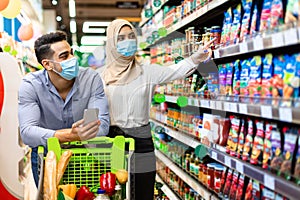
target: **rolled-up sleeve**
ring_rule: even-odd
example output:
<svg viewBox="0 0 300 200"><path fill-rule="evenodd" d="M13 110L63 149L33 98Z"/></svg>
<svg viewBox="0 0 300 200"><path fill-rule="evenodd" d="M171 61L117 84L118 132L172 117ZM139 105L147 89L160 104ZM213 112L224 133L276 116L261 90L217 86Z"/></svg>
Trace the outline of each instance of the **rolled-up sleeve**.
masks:
<svg viewBox="0 0 300 200"><path fill-rule="evenodd" d="M152 65L146 67L147 71L147 75L149 75L152 82L156 84L165 83L178 79L180 79L188 76L192 74L196 68L198 66L197 65L193 63L192 59L189 57L179 62L179 63L168 66Z"/></svg>
<svg viewBox="0 0 300 200"><path fill-rule="evenodd" d="M109 111L107 97L105 96L103 84L101 79L99 75L97 74L94 81L95 81L93 85L92 84L93 90L92 88L93 93L90 98L88 107L97 108L99 109L99 114L98 116L101 123L99 131L97 135L98 136L104 136L108 134L110 121L109 118Z"/></svg>
<svg viewBox="0 0 300 200"><path fill-rule="evenodd" d="M18 106L18 114L20 130L20 134L23 142L31 147L36 147L40 145L46 146L47 139L54 136L55 130L48 129L40 127L40 120L41 112L37 101L38 101L36 93L31 83L24 80L21 85L19 89L18 98L19 103Z"/></svg>

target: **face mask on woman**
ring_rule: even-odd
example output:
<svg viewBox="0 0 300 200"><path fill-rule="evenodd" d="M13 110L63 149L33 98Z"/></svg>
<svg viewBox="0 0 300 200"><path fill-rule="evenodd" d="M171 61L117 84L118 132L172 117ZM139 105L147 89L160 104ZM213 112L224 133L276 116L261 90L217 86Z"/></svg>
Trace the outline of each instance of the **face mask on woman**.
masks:
<svg viewBox="0 0 300 200"><path fill-rule="evenodd" d="M117 49L118 53L119 53L125 56L130 56L134 55L137 50L137 43L136 39L128 39L121 41L117 42Z"/></svg>
<svg viewBox="0 0 300 200"><path fill-rule="evenodd" d="M71 80L76 77L78 76L79 66L79 65L78 61L76 57L74 57L67 60L63 60L65 61L59 62L60 66L61 64L62 70L63 71L59 72L54 69L52 70L61 76L63 78L67 80ZM55 62L54 60L53 62Z"/></svg>

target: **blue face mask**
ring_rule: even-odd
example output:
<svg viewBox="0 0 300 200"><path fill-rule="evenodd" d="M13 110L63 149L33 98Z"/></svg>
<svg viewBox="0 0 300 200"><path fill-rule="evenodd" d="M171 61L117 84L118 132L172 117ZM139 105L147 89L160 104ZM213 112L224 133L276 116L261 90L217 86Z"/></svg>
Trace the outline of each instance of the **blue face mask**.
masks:
<svg viewBox="0 0 300 200"><path fill-rule="evenodd" d="M117 43L117 49L118 53L119 53L125 56L133 56L137 50L137 41L134 39L126 39L128 40L124 40Z"/></svg>
<svg viewBox="0 0 300 200"><path fill-rule="evenodd" d="M71 80L76 77L78 76L79 66L79 65L78 61L76 57L73 57L73 58L60 62L59 62L62 68L62 70L63 71L59 72L54 69L52 70L54 71L62 77L67 80Z"/></svg>

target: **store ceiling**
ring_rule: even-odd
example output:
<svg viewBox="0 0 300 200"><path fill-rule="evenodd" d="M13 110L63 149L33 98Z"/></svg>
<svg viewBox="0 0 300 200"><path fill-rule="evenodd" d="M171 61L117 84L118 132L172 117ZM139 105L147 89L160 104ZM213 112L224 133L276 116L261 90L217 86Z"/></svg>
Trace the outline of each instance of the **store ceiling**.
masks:
<svg viewBox="0 0 300 200"><path fill-rule="evenodd" d="M75 41L75 35L77 38L77 43L80 47L82 36L106 36L106 32L102 33L83 33L82 29L84 22L90 21L95 22L111 21L117 18L128 18L133 22L139 20L142 8L144 4L145 0L75 0L76 10L76 16L72 19L69 15L69 0L43 0L43 9L55 9L57 16L61 16L62 20L59 22L57 22L57 29L60 30L66 31L68 34L71 42L72 35L70 31L70 20L75 19L77 32L73 36L73 41ZM98 26L93 26L89 28L103 28ZM123 8L125 7L131 7L129 8ZM52 5L56 3L56 5Z"/></svg>

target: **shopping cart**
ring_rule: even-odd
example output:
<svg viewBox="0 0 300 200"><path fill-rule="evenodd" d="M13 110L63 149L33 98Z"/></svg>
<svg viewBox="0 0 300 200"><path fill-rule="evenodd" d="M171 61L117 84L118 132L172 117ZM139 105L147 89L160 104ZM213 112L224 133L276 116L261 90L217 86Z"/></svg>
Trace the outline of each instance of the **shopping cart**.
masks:
<svg viewBox="0 0 300 200"><path fill-rule="evenodd" d="M116 136L115 138L101 137L97 137L93 139L85 141L79 141L60 144L57 138L49 138L47 142L48 147L48 151L52 150L56 155L58 161L63 152L67 150L72 150L72 155L68 165L61 180L61 184L75 184L78 188L83 185L85 185L90 188L95 188L99 187L99 181L101 174L108 172L114 173L120 169L126 169L129 175L134 166L133 166L130 161L134 151L134 139L130 138L125 138L122 136ZM43 199L43 193L44 159L44 148L40 146L38 150L40 167L39 175L38 194L37 199ZM123 190L126 190L126 199L130 200L130 175L125 187Z"/></svg>

